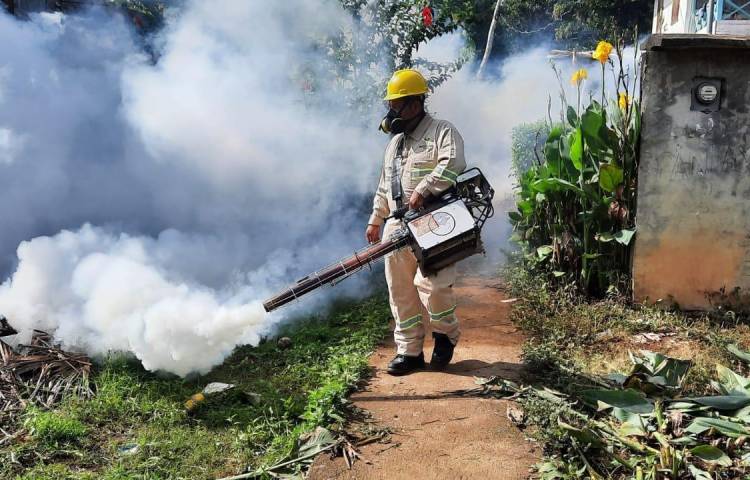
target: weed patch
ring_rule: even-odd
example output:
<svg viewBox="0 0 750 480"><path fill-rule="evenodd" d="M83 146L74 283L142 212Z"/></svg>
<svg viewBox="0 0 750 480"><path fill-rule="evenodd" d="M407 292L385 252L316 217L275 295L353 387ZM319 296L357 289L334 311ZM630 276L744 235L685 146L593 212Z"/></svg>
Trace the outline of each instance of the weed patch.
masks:
<svg viewBox="0 0 750 480"><path fill-rule="evenodd" d="M648 306L634 305L615 297L592 301L570 288L551 286L546 276L538 276L516 265L505 272L511 294L520 300L514 304L513 319L527 334L523 354L526 370L524 380L532 386L517 395L529 422L535 426L531 434L544 444L545 460L539 465L538 476L544 479L592 478L630 479L737 478L750 467L750 452L744 445L750 430L750 418L747 413L750 403L749 354L750 334L747 325L727 311L711 314L691 315ZM541 389L541 385L553 389L554 393Z"/></svg>

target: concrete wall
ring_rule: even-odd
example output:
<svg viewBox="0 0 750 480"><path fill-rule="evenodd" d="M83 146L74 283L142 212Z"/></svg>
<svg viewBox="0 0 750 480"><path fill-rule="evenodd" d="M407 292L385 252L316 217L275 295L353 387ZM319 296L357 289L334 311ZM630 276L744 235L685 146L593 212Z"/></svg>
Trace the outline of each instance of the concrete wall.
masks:
<svg viewBox="0 0 750 480"><path fill-rule="evenodd" d="M706 295L723 287L750 290L750 71L747 61L750 56L750 42L739 39L708 37L656 35L646 42L643 84L643 123L638 192L637 231L633 262L634 296L637 301L675 300L684 309L700 309L710 306ZM721 110L708 114L690 110L692 79L697 76L725 78Z"/></svg>

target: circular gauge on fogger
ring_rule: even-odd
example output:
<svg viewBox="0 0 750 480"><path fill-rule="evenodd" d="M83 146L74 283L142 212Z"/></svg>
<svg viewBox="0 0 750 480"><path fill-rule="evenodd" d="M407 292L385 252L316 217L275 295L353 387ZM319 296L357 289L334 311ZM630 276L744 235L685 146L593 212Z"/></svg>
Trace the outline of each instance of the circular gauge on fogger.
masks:
<svg viewBox="0 0 750 480"><path fill-rule="evenodd" d="M456 221L452 215L446 212L437 212L432 214L428 223L431 232L436 235L441 236L449 235L454 229L456 225Z"/></svg>

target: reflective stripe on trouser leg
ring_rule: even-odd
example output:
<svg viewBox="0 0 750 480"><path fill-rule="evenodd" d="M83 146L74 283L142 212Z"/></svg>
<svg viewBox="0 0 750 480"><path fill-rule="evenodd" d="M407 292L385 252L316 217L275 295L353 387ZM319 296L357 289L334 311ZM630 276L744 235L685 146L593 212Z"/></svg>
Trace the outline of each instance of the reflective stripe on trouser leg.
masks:
<svg viewBox="0 0 750 480"><path fill-rule="evenodd" d="M414 282L418 289L422 303L426 306L430 316L430 322L433 332L446 334L454 345L458 342L460 332L456 312L456 301L453 288L456 278L456 265L454 264L441 270L436 274L425 277L417 270Z"/></svg>
<svg viewBox="0 0 750 480"><path fill-rule="evenodd" d="M417 269L417 261L410 249L405 248L385 256L385 273L388 286L391 310L396 323L394 334L398 354L417 356L422 350L425 333L422 318L422 307L417 289L414 284L414 280ZM393 231L394 225L386 224L383 235L385 239Z"/></svg>

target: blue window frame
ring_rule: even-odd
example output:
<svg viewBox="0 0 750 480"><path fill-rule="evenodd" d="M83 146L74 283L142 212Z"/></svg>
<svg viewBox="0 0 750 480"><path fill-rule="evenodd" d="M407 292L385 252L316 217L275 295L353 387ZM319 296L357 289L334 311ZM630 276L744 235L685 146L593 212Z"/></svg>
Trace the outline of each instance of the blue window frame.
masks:
<svg viewBox="0 0 750 480"><path fill-rule="evenodd" d="M722 20L750 20L750 0L716 0L716 18Z"/></svg>

